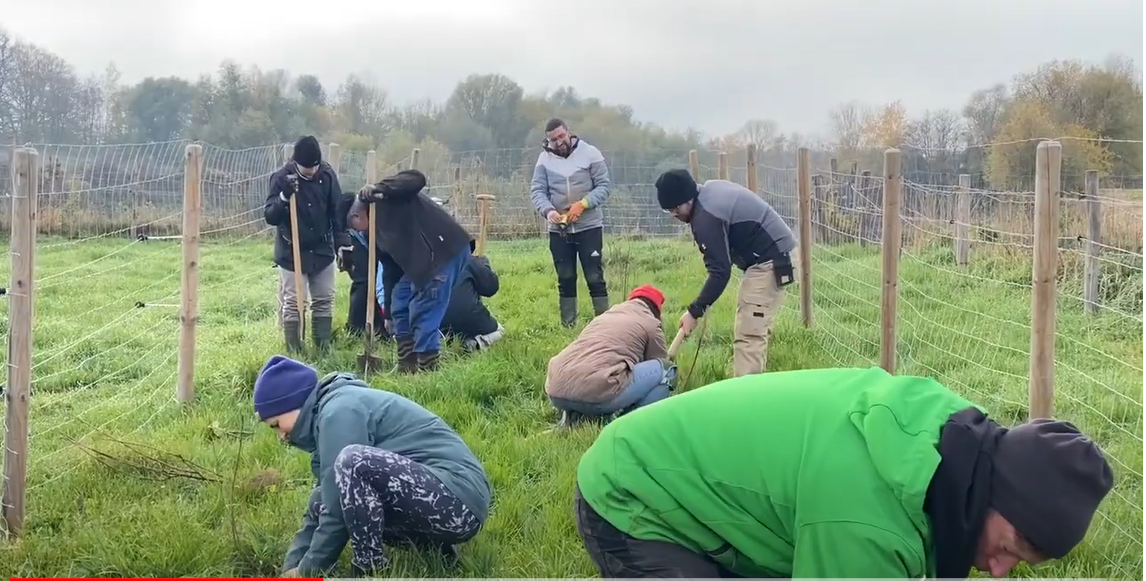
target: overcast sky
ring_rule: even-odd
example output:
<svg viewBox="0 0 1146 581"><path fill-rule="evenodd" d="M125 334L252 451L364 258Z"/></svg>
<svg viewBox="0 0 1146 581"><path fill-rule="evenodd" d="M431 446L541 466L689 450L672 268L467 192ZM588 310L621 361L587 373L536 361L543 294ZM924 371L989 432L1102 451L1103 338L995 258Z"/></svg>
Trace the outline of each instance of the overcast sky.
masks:
<svg viewBox="0 0 1146 581"><path fill-rule="evenodd" d="M127 0L0 0L0 24L16 37L42 46L69 60L82 74L102 70L113 60L128 83L150 76L194 77L214 70L225 57L265 69L286 68L293 74L316 73L331 92L350 73L362 74L383 85L397 102L428 98L445 100L457 81L469 73L504 73L531 91L569 84L584 95L632 105L637 118L676 128L693 126L711 134L731 133L750 117L775 119L784 131L823 133L829 108L852 98L876 104L901 99L911 113L928 108L961 107L970 93L1056 58L1100 62L1110 53L1124 53L1142 62L1143 0L611 0Z"/></svg>

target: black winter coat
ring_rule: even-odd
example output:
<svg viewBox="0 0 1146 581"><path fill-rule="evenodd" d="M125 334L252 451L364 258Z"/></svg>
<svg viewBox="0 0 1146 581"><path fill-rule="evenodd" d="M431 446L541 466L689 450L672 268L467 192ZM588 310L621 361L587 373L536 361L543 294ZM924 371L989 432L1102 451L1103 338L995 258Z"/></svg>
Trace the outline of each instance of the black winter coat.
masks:
<svg viewBox="0 0 1146 581"><path fill-rule="evenodd" d="M336 173L328 163L323 161L319 169L311 179L300 178L297 205L299 225L299 242L302 274L311 274L321 271L334 261L336 249L340 247L350 247L351 243L346 225L346 216L339 211L340 201L343 196ZM264 208L264 217L267 224L276 227L274 250L274 263L286 270L294 272L289 204L282 192L289 187L287 176L297 172L294 162L289 162L270 176L269 189Z"/></svg>
<svg viewBox="0 0 1146 581"><path fill-rule="evenodd" d="M381 195L381 199L372 202L378 211L376 226L380 257L383 253L397 266L398 273L404 273L416 287L424 286L436 275L447 262L468 248L471 253L475 246L475 240L454 218L422 191L414 192L388 189ZM388 277L391 271L391 265L386 263L384 276ZM389 287L386 299L389 303Z"/></svg>
<svg viewBox="0 0 1146 581"><path fill-rule="evenodd" d="M481 297L492 297L499 291L499 277L492 269L487 257L471 256L464 270L452 290L449 303L441 324L441 329L444 333L460 335L467 338L488 334L497 330L498 324L481 301Z"/></svg>

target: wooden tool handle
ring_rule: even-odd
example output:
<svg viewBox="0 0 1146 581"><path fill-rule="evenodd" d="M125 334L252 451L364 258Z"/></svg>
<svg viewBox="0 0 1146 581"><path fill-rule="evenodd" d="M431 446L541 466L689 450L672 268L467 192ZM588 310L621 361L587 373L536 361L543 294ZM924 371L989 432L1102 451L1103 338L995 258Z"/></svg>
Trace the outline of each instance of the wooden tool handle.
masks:
<svg viewBox="0 0 1146 581"><path fill-rule="evenodd" d="M680 348L685 338L685 334L679 330L678 330L668 350L668 358L673 359L676 355Z"/></svg>
<svg viewBox="0 0 1146 581"><path fill-rule="evenodd" d="M299 241L299 223L297 205L297 192L289 198L289 210L291 226L291 235L294 283L296 294L296 307L299 317L299 327L300 339L305 339L306 334L305 327L306 317L304 311L305 289L303 279Z"/></svg>

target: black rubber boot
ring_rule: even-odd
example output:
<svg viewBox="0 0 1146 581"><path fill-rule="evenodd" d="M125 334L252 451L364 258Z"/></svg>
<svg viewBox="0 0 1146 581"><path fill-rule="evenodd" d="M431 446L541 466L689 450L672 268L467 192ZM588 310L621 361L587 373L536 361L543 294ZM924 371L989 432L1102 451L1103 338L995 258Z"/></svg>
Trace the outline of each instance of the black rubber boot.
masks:
<svg viewBox="0 0 1146 581"><path fill-rule="evenodd" d="M301 323L299 321L283 320L283 330L287 351L291 353L300 353L303 349L303 341L299 334Z"/></svg>
<svg viewBox="0 0 1146 581"><path fill-rule="evenodd" d="M428 352L416 354L417 367L418 371L433 371L438 368L439 360L439 351L428 351Z"/></svg>
<svg viewBox="0 0 1146 581"><path fill-rule="evenodd" d="M414 350L415 342L413 336L401 337L401 336L396 339L399 364L399 372L404 373L415 373L417 370L417 356Z"/></svg>
<svg viewBox="0 0 1146 581"><path fill-rule="evenodd" d="M578 306L576 297L561 297L559 303L560 313L562 325L567 327L571 327L575 325L577 317Z"/></svg>
<svg viewBox="0 0 1146 581"><path fill-rule="evenodd" d="M600 315L609 309L609 299L606 295L601 297L591 297L593 308L596 316Z"/></svg>
<svg viewBox="0 0 1146 581"><path fill-rule="evenodd" d="M325 351L329 348L332 337L332 325L333 319L330 317L312 317L312 337L317 348L321 351Z"/></svg>

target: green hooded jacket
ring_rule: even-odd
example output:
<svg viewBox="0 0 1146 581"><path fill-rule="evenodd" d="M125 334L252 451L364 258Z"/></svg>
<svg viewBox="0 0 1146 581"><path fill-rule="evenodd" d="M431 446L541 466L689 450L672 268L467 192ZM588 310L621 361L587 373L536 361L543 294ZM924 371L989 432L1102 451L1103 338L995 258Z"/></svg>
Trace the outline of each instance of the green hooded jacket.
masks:
<svg viewBox="0 0 1146 581"><path fill-rule="evenodd" d="M750 577L833 578L922 578L935 570L929 522L923 508L927 488L941 458L937 450L940 430L951 414L974 405L932 379L890 375L881 369L844 368L762 373L724 380L639 409L609 424L580 460L576 479L583 497L606 521L634 538L674 543L706 555L736 574Z"/></svg>
<svg viewBox="0 0 1146 581"><path fill-rule="evenodd" d="M348 539L348 533L343 520L333 466L341 449L353 444L369 445L402 455L427 467L482 523L487 518L492 495L491 487L483 467L459 435L440 418L413 401L394 393L372 388L351 374L333 373L321 378L317 387L304 404L289 437L291 444L311 454L312 470L318 485L312 490L302 529L298 531L285 559L284 570L297 567L302 578L320 576L335 567ZM322 506L316 518L311 509L315 506Z"/></svg>

